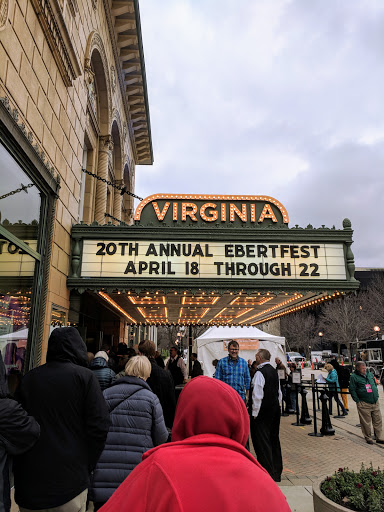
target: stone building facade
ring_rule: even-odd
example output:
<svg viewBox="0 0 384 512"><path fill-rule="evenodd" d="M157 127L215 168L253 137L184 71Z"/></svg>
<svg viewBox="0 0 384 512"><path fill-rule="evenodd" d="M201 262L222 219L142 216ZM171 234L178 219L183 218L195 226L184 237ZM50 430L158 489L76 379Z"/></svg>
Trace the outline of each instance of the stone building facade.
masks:
<svg viewBox="0 0 384 512"><path fill-rule="evenodd" d="M87 223L132 223L135 177L136 164L152 164L153 158L143 49L138 0L0 0L0 229L0 348L10 371L16 372L44 361L50 326L55 323L66 324L70 321L70 298L66 283L70 262L72 225L83 221Z"/></svg>

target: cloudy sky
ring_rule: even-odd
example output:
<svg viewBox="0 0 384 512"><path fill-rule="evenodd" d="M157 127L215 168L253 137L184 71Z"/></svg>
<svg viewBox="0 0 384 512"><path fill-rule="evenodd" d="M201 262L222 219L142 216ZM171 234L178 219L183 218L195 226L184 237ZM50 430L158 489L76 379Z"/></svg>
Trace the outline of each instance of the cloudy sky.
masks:
<svg viewBox="0 0 384 512"><path fill-rule="evenodd" d="M383 227L384 181L384 1L375 0L141 0L140 4L155 164L151 166L139 166L136 171L136 193L143 197L156 193L266 194L275 197L285 205L290 216L290 226L310 224L341 228L344 217L351 219L354 230L354 249L356 265L360 267L384 267L384 231Z"/></svg>

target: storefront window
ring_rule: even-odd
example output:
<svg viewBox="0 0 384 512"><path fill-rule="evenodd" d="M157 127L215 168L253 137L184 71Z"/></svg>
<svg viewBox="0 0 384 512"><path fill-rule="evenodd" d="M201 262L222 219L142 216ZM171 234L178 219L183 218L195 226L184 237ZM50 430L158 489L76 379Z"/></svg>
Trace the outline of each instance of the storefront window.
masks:
<svg viewBox="0 0 384 512"><path fill-rule="evenodd" d="M28 175L21 168L4 146L0 144L0 350L9 376L22 373L24 369L26 349L29 333L30 319L33 296L32 292L35 272L39 258L39 229L41 198L39 191Z"/></svg>
<svg viewBox="0 0 384 512"><path fill-rule="evenodd" d="M67 310L65 310L59 307L59 306L54 305L52 306L51 319L51 328L60 327L65 327L67 324Z"/></svg>
<svg viewBox="0 0 384 512"><path fill-rule="evenodd" d="M19 223L26 226L31 225L38 225L40 214L41 199L40 194L37 188L13 158L4 146L0 143L0 218L0 222L8 221L11 225Z"/></svg>

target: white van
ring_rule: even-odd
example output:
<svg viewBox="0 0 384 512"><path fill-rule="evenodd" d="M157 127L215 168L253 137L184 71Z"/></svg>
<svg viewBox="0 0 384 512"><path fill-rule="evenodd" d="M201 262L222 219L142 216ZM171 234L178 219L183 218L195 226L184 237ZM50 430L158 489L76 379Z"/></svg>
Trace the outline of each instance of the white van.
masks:
<svg viewBox="0 0 384 512"><path fill-rule="evenodd" d="M305 364L306 358L297 352L287 352L287 361L296 363L296 364L301 366L302 362L303 363Z"/></svg>

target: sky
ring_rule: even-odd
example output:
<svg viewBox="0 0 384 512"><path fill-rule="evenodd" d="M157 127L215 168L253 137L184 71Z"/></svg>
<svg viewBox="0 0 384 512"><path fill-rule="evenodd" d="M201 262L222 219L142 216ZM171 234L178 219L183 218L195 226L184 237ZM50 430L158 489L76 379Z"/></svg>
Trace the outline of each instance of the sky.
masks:
<svg viewBox="0 0 384 512"><path fill-rule="evenodd" d="M141 198L156 193L268 195L280 200L289 212L291 226L323 225L340 229L344 218L350 218L354 232L353 250L357 267L384 267L383 201L384 197L384 1L378 0L140 0L140 7L154 155L154 166L137 166L135 191Z"/></svg>

